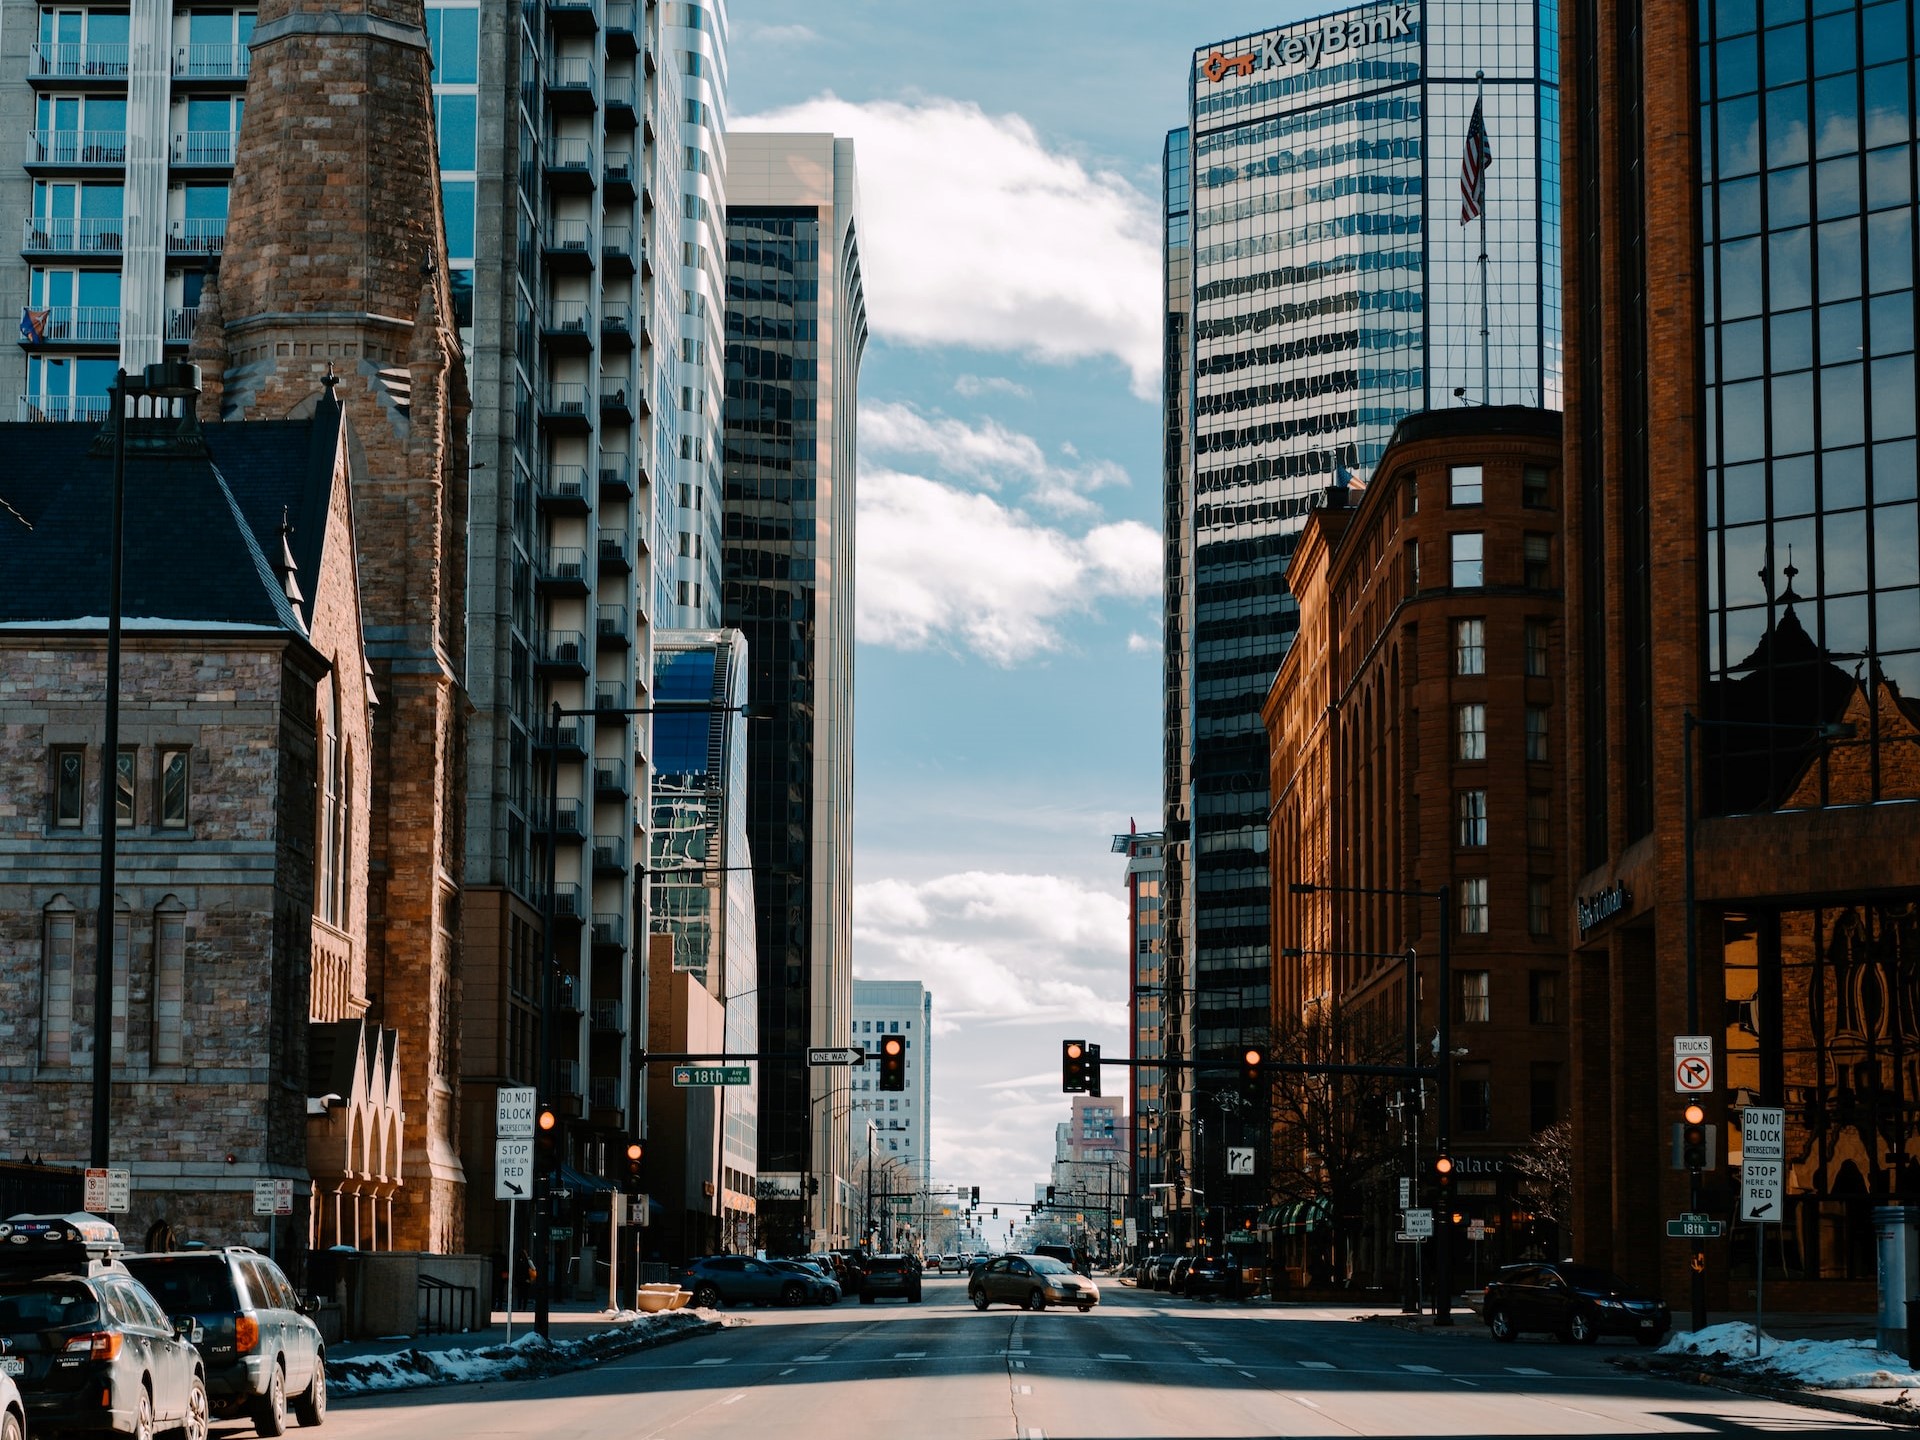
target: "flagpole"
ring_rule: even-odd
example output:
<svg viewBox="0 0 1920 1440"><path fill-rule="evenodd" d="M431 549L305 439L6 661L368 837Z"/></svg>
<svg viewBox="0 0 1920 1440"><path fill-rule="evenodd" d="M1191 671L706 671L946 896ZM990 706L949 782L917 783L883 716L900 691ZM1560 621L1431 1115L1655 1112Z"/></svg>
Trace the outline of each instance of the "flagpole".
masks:
<svg viewBox="0 0 1920 1440"><path fill-rule="evenodd" d="M1478 216L1480 248L1478 259L1481 285L1481 345L1482 397L1483 405L1490 406L1492 402L1490 386L1490 352L1487 233L1487 202L1485 196L1485 172L1483 168L1481 181L1482 197ZM1484 71L1476 71L1476 112L1480 114L1484 126Z"/></svg>

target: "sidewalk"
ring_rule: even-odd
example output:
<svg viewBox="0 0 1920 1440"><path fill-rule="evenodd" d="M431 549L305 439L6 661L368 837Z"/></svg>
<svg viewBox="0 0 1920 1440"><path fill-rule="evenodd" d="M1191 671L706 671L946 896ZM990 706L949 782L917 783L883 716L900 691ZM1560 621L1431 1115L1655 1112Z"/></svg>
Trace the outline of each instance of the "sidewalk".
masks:
<svg viewBox="0 0 1920 1440"><path fill-rule="evenodd" d="M337 1342L327 1347L330 1362L366 1359L415 1351L479 1350L504 1345L509 1340L505 1311L494 1310L485 1328L462 1332L438 1333L408 1337L401 1336ZM550 1339L555 1343L581 1339L597 1331L616 1328L620 1322L603 1302L569 1300L552 1304L550 1311ZM531 1308L515 1307L510 1337L516 1342L534 1329Z"/></svg>

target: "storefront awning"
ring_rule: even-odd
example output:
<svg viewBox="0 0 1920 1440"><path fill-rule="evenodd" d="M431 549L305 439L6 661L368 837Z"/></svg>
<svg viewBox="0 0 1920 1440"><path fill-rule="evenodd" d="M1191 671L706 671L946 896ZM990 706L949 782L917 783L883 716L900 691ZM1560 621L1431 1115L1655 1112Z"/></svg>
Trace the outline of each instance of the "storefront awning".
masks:
<svg viewBox="0 0 1920 1440"><path fill-rule="evenodd" d="M1324 1196L1293 1201L1271 1208L1262 1218L1262 1224L1279 1233L1297 1233L1328 1228L1330 1208Z"/></svg>

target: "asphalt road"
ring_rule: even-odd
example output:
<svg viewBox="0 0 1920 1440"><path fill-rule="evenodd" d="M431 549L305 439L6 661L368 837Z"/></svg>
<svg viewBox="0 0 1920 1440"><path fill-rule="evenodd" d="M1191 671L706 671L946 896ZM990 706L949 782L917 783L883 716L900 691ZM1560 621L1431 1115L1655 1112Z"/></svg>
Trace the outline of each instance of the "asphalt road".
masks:
<svg viewBox="0 0 1920 1440"><path fill-rule="evenodd" d="M1869 1422L1621 1371L1608 1358L1637 1350L1629 1342L1570 1348L1549 1340L1497 1346L1469 1313L1459 1335L1419 1335L1354 1321L1349 1311L1193 1302L1102 1283L1103 1302L1092 1314L971 1309L960 1278L928 1276L924 1303L740 1312L738 1326L547 1381L446 1388L336 1402L327 1419L328 1440L574 1440L610 1435L629 1440L920 1440L1091 1440L1095 1437L1448 1436L1834 1435L1885 1429Z"/></svg>

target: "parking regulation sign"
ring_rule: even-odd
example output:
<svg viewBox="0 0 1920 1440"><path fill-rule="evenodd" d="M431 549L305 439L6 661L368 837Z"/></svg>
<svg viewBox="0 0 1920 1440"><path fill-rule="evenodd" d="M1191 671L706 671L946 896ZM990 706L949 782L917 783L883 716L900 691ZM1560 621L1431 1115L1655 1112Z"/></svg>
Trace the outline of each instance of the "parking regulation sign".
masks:
<svg viewBox="0 0 1920 1440"><path fill-rule="evenodd" d="M1714 1089L1712 1036L1674 1036L1674 1081L1676 1094L1698 1094L1711 1093Z"/></svg>

